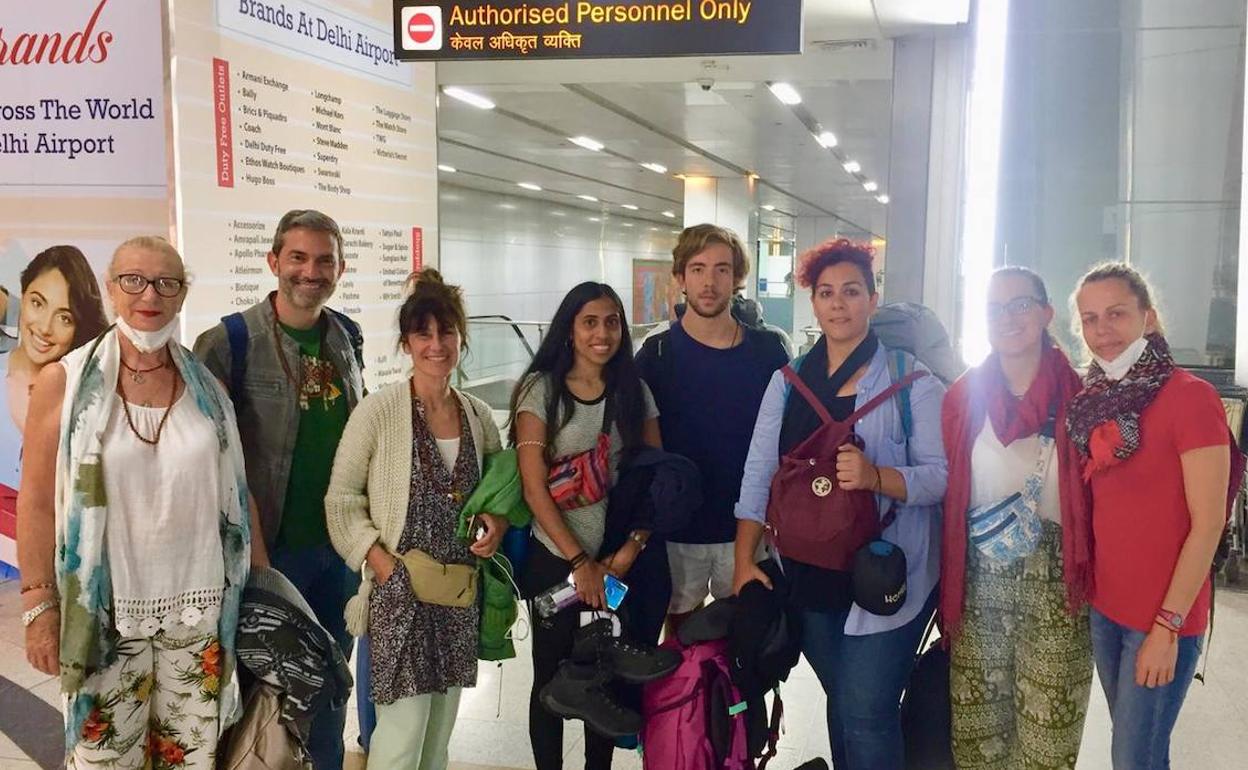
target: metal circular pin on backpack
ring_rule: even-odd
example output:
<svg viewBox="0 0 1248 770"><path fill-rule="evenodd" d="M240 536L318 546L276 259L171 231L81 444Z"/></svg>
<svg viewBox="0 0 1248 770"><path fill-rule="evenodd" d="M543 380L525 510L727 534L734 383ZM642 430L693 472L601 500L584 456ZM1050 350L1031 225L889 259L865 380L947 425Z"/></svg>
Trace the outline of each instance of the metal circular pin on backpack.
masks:
<svg viewBox="0 0 1248 770"><path fill-rule="evenodd" d="M821 498L827 496L831 493L833 485L828 477L824 476L817 476L811 483L811 490L816 496Z"/></svg>

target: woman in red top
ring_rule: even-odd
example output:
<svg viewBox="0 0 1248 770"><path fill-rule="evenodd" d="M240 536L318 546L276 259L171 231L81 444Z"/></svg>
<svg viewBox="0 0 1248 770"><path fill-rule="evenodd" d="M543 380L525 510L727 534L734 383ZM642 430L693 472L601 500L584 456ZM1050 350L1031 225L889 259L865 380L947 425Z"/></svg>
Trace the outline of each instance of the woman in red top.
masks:
<svg viewBox="0 0 1248 770"><path fill-rule="evenodd" d="M1221 401L1212 387L1174 364L1147 283L1137 271L1122 262L1095 267L1080 280L1075 296L1082 336L1093 356L1082 390L1072 399L1067 416L1068 435L1084 460L1084 473L1092 488L1094 579L1091 619L1095 664L1108 702L1113 726L1112 759L1116 770L1168 768L1170 735L1195 670L1209 613L1211 563L1226 520L1231 439Z"/></svg>

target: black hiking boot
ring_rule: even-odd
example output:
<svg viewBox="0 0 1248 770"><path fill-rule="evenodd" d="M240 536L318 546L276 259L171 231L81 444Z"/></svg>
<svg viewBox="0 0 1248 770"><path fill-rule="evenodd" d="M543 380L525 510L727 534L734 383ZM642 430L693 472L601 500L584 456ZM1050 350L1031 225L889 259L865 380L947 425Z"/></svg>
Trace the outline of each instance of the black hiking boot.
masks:
<svg viewBox="0 0 1248 770"><path fill-rule="evenodd" d="M637 712L620 706L603 687L611 675L599 666L583 664L569 660L562 664L554 677L540 692L541 703L549 712L567 719L579 719L600 734L612 738L616 738L638 733L642 726L642 718Z"/></svg>
<svg viewBox="0 0 1248 770"><path fill-rule="evenodd" d="M599 661L613 674L627 683L640 684L656 680L669 674L679 666L682 656L676 651L636 642L612 636L612 621L608 618L601 618L577 630L575 637L572 660L585 664Z"/></svg>

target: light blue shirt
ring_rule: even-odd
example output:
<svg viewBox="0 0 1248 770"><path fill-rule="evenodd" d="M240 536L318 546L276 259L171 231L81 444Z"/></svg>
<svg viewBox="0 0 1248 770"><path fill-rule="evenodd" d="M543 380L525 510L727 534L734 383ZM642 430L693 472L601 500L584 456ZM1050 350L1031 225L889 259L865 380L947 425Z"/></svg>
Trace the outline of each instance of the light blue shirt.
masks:
<svg viewBox="0 0 1248 770"><path fill-rule="evenodd" d="M947 467L939 418L945 387L933 374L918 379L911 388L912 433L908 466L905 436L895 398L859 419L854 431L864 440L866 457L875 465L894 468L905 480L908 499L903 503L879 495L881 518L893 504L897 506L896 520L883 532L883 538L902 548L907 560L907 598L901 609L892 616L877 616L853 604L845 626L845 634L858 636L883 632L901 627L916 617L939 579L941 503L946 489ZM735 513L736 518L765 523L771 480L779 465L779 440L786 401L791 388L778 370L768 385L757 416ZM856 410L891 385L885 349L880 345L857 386Z"/></svg>

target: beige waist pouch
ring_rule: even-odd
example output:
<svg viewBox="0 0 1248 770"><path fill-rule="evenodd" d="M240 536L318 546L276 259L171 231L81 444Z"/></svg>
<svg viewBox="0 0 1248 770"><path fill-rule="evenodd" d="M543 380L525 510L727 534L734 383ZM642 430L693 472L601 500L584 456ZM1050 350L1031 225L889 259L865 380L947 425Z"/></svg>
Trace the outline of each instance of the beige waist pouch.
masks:
<svg viewBox="0 0 1248 770"><path fill-rule="evenodd" d="M475 565L443 564L419 549L413 549L400 556L409 574L412 591L419 601L435 605L464 608L476 604L478 588L478 569Z"/></svg>

